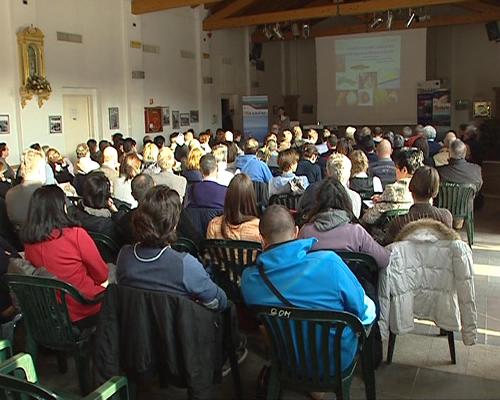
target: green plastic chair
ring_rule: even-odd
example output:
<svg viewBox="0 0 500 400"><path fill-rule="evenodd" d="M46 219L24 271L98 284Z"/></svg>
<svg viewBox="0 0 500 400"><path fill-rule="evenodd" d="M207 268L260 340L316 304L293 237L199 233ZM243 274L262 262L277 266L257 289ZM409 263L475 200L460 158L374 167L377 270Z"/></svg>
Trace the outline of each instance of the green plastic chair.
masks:
<svg viewBox="0 0 500 400"><path fill-rule="evenodd" d="M0 363L5 362L8 358L12 357L12 346L10 341L8 340L0 340Z"/></svg>
<svg viewBox="0 0 500 400"><path fill-rule="evenodd" d="M203 246L206 263L212 267L212 272L217 283L234 303L239 304L243 303L240 287L241 276L243 271L247 266L254 265L257 257L261 252L262 248L260 243L247 241L217 240L206 240Z"/></svg>
<svg viewBox="0 0 500 400"><path fill-rule="evenodd" d="M472 247L474 240L474 226L473 201L476 191L476 186L472 184L462 184L447 182L443 182L440 186L438 197L438 207L448 209L454 218L463 218L466 225L467 236L469 245Z"/></svg>
<svg viewBox="0 0 500 400"><path fill-rule="evenodd" d="M179 252L184 252L192 255L193 257L198 258L199 254L198 246L191 240L187 238L181 237L177 239L177 240L172 246L173 249Z"/></svg>
<svg viewBox="0 0 500 400"><path fill-rule="evenodd" d="M50 390L39 385L38 377L30 354L20 353L4 362L0 366L0 397L3 399L24 399L28 398L48 400L51 399L57 400L70 399L101 400L110 399L113 395L117 399L128 400L129 396L127 379L124 377L113 377L98 388L83 398L73 396L59 395Z"/></svg>
<svg viewBox="0 0 500 400"><path fill-rule="evenodd" d="M27 329L27 343L28 351L36 360L37 346L39 345L59 352L58 360L59 368L62 373L67 371L66 359L65 354L70 353L74 354L82 394L86 394L92 389L90 364L91 360L91 338L96 328L85 329L82 331L73 325L69 316L66 299L69 295L81 304L92 305L101 302L102 296L92 299L86 299L72 286L56 279L10 274L5 274L8 285L15 295L22 311Z"/></svg>
<svg viewBox="0 0 500 400"><path fill-rule="evenodd" d="M383 213L380 219L379 225L382 226L388 226L392 221L392 220L398 216L405 215L409 212L409 209L392 209L394 210L389 210Z"/></svg>
<svg viewBox="0 0 500 400"><path fill-rule="evenodd" d="M271 351L272 355L271 368L266 399L279 399L282 387L300 391L315 392L334 392L337 399L349 399L352 378L357 362L361 357L363 377L365 384L366 399L375 400L376 396L375 387L375 376L370 357L364 355L371 351L362 351L369 343L365 329L360 320L353 314L346 312L323 311L267 306L256 306L252 308L263 323L267 334L271 341ZM351 365L340 373L342 363L341 357L342 333L348 326L358 338L358 344L355 357ZM333 345L334 370L331 369L330 350ZM335 339L330 340L331 329L335 329Z"/></svg>
<svg viewBox="0 0 500 400"><path fill-rule="evenodd" d="M95 243L102 257L105 262L116 263L117 256L120 250L120 246L110 237L104 234L97 232L87 232L91 237Z"/></svg>

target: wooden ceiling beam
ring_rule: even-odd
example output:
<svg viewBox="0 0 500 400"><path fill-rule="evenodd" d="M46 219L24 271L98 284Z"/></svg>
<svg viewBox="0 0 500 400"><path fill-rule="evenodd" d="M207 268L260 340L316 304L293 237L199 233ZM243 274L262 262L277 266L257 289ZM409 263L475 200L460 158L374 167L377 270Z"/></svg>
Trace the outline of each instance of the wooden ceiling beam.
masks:
<svg viewBox="0 0 500 400"><path fill-rule="evenodd" d="M139 15L159 11L176 8L190 6L195 6L212 3L216 3L222 0L132 0L132 4L131 8L134 15Z"/></svg>
<svg viewBox="0 0 500 400"><path fill-rule="evenodd" d="M471 1L455 5L465 10L472 11L481 13L488 12L495 12L500 11L500 4L496 5L479 1Z"/></svg>
<svg viewBox="0 0 500 400"><path fill-rule="evenodd" d="M246 8L253 4L257 0L236 0L227 4L227 5L216 12L209 16L204 20L204 24L215 24L219 23L225 19ZM208 28L204 30L209 30Z"/></svg>
<svg viewBox="0 0 500 400"><path fill-rule="evenodd" d="M430 20L421 22L414 21L410 29L436 27L452 25L462 25L486 22L494 20L500 20L500 11L492 13L472 14L456 16L433 16ZM359 24L330 27L312 27L310 37L313 38L318 37L335 36L362 33L407 30L406 25L406 21L402 20L394 20L390 30L384 25L375 30L370 29L366 24ZM261 31L256 31L251 38L254 43L260 43L269 41ZM284 34L285 40L294 40L293 36L288 32Z"/></svg>
<svg viewBox="0 0 500 400"><path fill-rule="evenodd" d="M209 17L203 22L203 30L212 30L268 24L280 22L306 20L317 18L325 18L335 16L357 15L362 14L380 12L395 9L413 8L429 6L456 4L467 1L465 0L367 0L348 3L342 3L280 11L235 17L227 17L215 19Z"/></svg>

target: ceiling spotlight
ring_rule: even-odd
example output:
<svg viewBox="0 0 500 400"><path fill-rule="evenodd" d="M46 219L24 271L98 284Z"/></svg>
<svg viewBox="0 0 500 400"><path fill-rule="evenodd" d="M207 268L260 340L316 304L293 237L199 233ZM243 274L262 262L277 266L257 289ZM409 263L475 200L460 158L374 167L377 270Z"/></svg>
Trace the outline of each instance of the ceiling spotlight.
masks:
<svg viewBox="0 0 500 400"><path fill-rule="evenodd" d="M273 32L274 34L278 39L283 40L284 38L284 37L282 33L280 28L280 24L278 23L276 23L273 28Z"/></svg>
<svg viewBox="0 0 500 400"><path fill-rule="evenodd" d="M411 9L409 9L409 16L408 20L406 24L406 28L409 28L415 20L416 16L415 12Z"/></svg>
<svg viewBox="0 0 500 400"><path fill-rule="evenodd" d="M298 23L294 22L293 24L292 22L291 28L292 36L296 39L300 37L301 35L300 29Z"/></svg>
<svg viewBox="0 0 500 400"><path fill-rule="evenodd" d="M387 11L386 27L389 31L391 29L392 25L393 18L393 14L391 10Z"/></svg>
<svg viewBox="0 0 500 400"><path fill-rule="evenodd" d="M369 26L371 28L369 29L374 29L378 27L383 21L384 20L380 17L377 17L375 15L372 21Z"/></svg>
<svg viewBox="0 0 500 400"><path fill-rule="evenodd" d="M267 40L271 40L273 38L273 34L270 29L269 26L265 25L263 29L263 32Z"/></svg>
<svg viewBox="0 0 500 400"><path fill-rule="evenodd" d="M305 38L303 39L308 39L310 35L310 28L309 24L303 24L302 31L302 36Z"/></svg>

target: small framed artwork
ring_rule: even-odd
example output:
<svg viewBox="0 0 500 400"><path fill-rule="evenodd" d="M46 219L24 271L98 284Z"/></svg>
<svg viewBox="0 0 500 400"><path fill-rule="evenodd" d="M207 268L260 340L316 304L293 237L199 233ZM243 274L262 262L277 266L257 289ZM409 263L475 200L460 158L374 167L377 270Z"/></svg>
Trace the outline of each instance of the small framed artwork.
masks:
<svg viewBox="0 0 500 400"><path fill-rule="evenodd" d="M150 108L145 108L145 129L146 133L154 133L163 132L163 128L162 111L161 107L152 107Z"/></svg>
<svg viewBox="0 0 500 400"><path fill-rule="evenodd" d="M50 134L62 134L62 116L49 116L49 130Z"/></svg>
<svg viewBox="0 0 500 400"><path fill-rule="evenodd" d="M172 111L172 129L179 129L180 127L180 115L179 111Z"/></svg>
<svg viewBox="0 0 500 400"><path fill-rule="evenodd" d="M0 134L10 134L10 116L7 114L4 114L0 115Z"/></svg>
<svg viewBox="0 0 500 400"><path fill-rule="evenodd" d="M491 116L491 102L487 101L475 101L477 102L473 102L473 118L490 118Z"/></svg>
<svg viewBox="0 0 500 400"><path fill-rule="evenodd" d="M162 122L164 127L166 126L170 126L170 112L169 107L162 107Z"/></svg>
<svg viewBox="0 0 500 400"><path fill-rule="evenodd" d="M181 113L180 116L180 125L183 126L189 126L190 124L190 114L188 113Z"/></svg>
<svg viewBox="0 0 500 400"><path fill-rule="evenodd" d="M199 111L197 110L191 110L190 113L190 123L192 124L197 123L195 124L199 123Z"/></svg>
<svg viewBox="0 0 500 400"><path fill-rule="evenodd" d="M114 130L119 129L119 108L117 107L110 107L108 108L109 120L109 128L110 130Z"/></svg>

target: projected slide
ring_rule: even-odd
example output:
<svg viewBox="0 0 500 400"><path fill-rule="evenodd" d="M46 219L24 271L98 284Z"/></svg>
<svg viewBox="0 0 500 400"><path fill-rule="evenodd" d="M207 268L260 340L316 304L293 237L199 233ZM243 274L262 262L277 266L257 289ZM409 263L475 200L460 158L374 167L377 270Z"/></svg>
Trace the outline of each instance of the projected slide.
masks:
<svg viewBox="0 0 500 400"><path fill-rule="evenodd" d="M335 62L336 106L381 106L395 104L399 101L401 59L401 36L380 36L372 37L341 39L335 40Z"/></svg>

